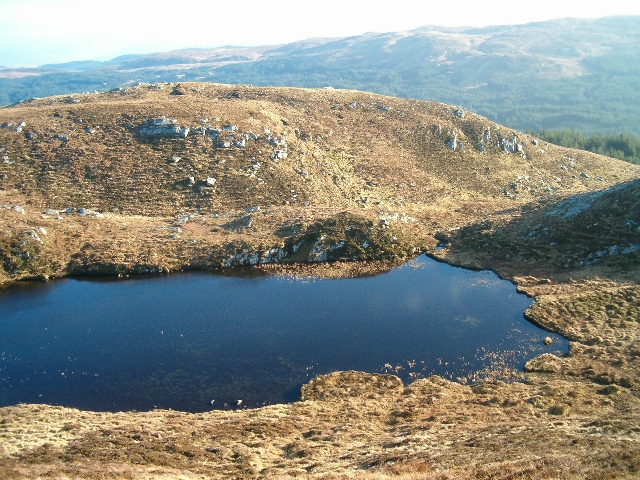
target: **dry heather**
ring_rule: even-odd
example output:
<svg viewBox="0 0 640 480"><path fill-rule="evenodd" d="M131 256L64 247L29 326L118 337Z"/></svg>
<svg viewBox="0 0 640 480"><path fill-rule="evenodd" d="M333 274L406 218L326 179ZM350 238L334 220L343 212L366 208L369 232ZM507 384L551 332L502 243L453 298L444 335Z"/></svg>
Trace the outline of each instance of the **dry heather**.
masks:
<svg viewBox="0 0 640 480"><path fill-rule="evenodd" d="M401 257L435 246L434 233L470 224L498 212L512 214L531 202L601 189L638 176L638 168L627 163L542 143L511 131L474 114L447 105L384 97L355 91L284 89L200 84L142 86L100 94L77 95L33 100L0 110L0 204L4 227L0 233L1 281L45 275L139 273L215 267L227 264L276 262ZM166 125L149 125L149 121L163 118ZM153 127L169 135L151 135ZM90 215L78 216L79 209L87 209ZM455 141L455 152L446 144Z"/></svg>
<svg viewBox="0 0 640 480"><path fill-rule="evenodd" d="M527 318L570 339L570 354L562 359L546 354L529 362L525 383L487 382L469 387L433 377L404 386L393 376L343 372L317 378L303 388L301 402L249 410L192 414L168 411L97 413L34 404L0 408L0 474L5 478L433 478L636 478L640 475L639 324L640 207L637 166L537 141L454 106L384 97L355 91L313 90L185 83L172 85L144 85L106 93L39 99L0 109L0 282L81 274L128 275L247 264L282 269L289 275L358 276L379 267L352 260L385 259L390 266L421 251L451 263L494 270L536 299ZM169 135L148 135L167 126ZM320 261L317 271L307 265Z"/></svg>

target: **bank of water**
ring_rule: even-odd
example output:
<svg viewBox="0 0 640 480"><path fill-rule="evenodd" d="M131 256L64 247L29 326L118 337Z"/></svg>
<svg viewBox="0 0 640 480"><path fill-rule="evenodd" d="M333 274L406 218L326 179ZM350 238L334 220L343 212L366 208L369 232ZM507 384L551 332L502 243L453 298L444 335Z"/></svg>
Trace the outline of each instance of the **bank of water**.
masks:
<svg viewBox="0 0 640 480"><path fill-rule="evenodd" d="M256 273L256 269L238 269L224 274L190 273L116 281L67 279L46 283L14 286L0 294L0 405L42 403L105 411L164 408L197 412L215 408L243 408L296 400L300 386L317 375L339 370L397 373L405 382L432 374L464 381L503 371L521 370L528 359L543 352L565 353L568 345L561 337L547 333L525 320L523 313L532 300L516 292L514 286L489 272L475 272L439 263L423 256L385 273L364 278L331 280L303 279ZM542 340L549 335L554 341L547 347Z"/></svg>

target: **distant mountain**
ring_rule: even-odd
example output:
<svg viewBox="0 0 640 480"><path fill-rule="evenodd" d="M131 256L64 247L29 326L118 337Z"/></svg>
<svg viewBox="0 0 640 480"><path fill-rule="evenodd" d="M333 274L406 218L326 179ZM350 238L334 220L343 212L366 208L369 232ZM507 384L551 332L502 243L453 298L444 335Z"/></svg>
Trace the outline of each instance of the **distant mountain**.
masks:
<svg viewBox="0 0 640 480"><path fill-rule="evenodd" d="M143 82L174 81L199 81L261 85L348 88L402 97L431 100L461 105L500 123L523 130L572 129L587 133L628 133L640 136L640 17L611 17L596 20L567 19L521 25L478 28L448 28L428 26L405 32L372 33L346 38L316 38L278 46L204 48L119 57L107 62L86 61L44 66L37 69L0 69L0 104L14 103L27 98L86 91L102 91Z"/></svg>

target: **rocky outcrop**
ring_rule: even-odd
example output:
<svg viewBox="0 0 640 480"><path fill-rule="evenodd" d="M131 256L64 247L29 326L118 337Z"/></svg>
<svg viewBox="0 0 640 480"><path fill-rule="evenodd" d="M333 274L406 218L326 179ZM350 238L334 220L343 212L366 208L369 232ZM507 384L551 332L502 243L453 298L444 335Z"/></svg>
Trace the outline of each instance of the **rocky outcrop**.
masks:
<svg viewBox="0 0 640 480"><path fill-rule="evenodd" d="M148 120L138 127L138 134L145 136L162 136L171 137L186 138L189 133L190 129L189 127L183 127L178 124L176 119L166 118L165 116Z"/></svg>
<svg viewBox="0 0 640 480"><path fill-rule="evenodd" d="M504 138L500 139L500 146L505 153L519 153L524 154L524 145L518 141L518 137L514 134L511 140Z"/></svg>

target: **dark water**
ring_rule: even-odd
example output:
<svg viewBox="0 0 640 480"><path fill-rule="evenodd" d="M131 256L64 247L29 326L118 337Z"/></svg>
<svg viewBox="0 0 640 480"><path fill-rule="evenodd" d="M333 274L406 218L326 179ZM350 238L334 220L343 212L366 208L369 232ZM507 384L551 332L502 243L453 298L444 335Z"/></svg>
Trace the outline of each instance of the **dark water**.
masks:
<svg viewBox="0 0 640 480"><path fill-rule="evenodd" d="M489 272L474 272L438 263L423 256L387 273L360 279L302 280L270 276L250 278L237 271L235 276L193 273L121 281L68 280L14 287L0 294L0 404L46 403L96 410L148 410L156 407L192 411L236 407L239 399L243 408L298 399L299 386L320 373L353 369L371 372L397 372L405 381L435 373L449 378L466 377L491 364L521 369L528 359L542 352L566 352L566 342L553 334L554 343L547 348L542 341L548 334L524 320L523 313L532 301L516 292L514 286Z"/></svg>

